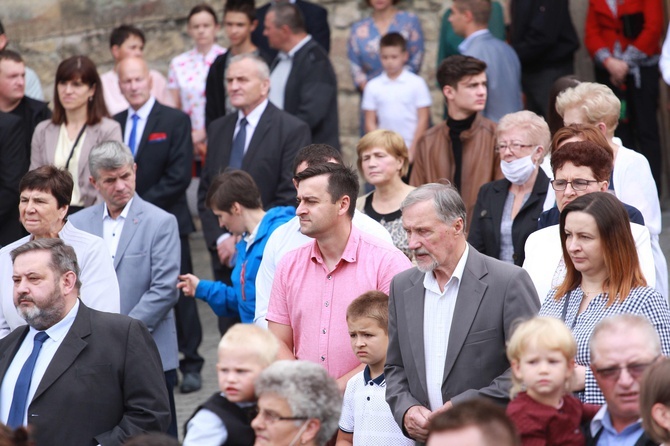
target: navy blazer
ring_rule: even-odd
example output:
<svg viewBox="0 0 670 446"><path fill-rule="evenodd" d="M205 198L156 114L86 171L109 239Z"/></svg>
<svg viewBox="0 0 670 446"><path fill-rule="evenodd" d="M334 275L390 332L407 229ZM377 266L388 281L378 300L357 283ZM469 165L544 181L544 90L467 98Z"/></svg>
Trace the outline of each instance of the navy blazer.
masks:
<svg viewBox="0 0 670 446"><path fill-rule="evenodd" d="M190 118L182 111L163 105L156 101L150 113L136 152L135 160L137 165L136 192L145 200L174 215L177 219L180 235L184 236L194 231L195 227L186 201L186 191L191 181L193 153ZM124 135L128 113L128 109L113 117L120 124Z"/></svg>
<svg viewBox="0 0 670 446"><path fill-rule="evenodd" d="M560 223L560 213L555 205L554 207L542 213L539 217L537 223L537 230L550 226L557 225ZM645 226L644 218L641 212L635 207L622 203L626 209L631 223L636 223Z"/></svg>
<svg viewBox="0 0 670 446"><path fill-rule="evenodd" d="M474 211L468 237L468 242L481 253L500 259L500 228L504 205L508 195L511 184L506 178L484 184L480 189ZM527 200L523 205L514 219L512 226L512 238L514 250L513 258L515 265L522 266L525 258L524 249L527 237L537 229L537 220L542 212L549 185L549 179L542 169L540 168L532 190Z"/></svg>

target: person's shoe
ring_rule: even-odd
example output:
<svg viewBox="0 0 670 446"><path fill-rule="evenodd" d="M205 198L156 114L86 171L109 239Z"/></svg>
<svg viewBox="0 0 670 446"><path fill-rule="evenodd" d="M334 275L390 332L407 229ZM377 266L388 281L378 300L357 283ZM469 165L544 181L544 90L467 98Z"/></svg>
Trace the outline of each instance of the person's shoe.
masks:
<svg viewBox="0 0 670 446"><path fill-rule="evenodd" d="M180 391L184 394L194 392L200 390L202 386L202 382L201 375L195 372L188 372L183 375L182 382L180 387Z"/></svg>

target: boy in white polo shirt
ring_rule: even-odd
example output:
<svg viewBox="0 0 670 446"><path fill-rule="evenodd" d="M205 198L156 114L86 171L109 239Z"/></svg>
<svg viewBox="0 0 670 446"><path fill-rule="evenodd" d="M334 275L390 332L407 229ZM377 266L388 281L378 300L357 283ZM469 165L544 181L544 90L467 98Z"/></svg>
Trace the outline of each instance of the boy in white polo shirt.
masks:
<svg viewBox="0 0 670 446"><path fill-rule="evenodd" d="M384 72L367 83L363 93L362 106L365 118L365 133L378 129L393 130L402 135L409 150L410 162L413 160L414 146L429 126L429 117L432 100L427 84L423 79L405 68L409 56L406 47L406 42L401 34L393 32L386 35L380 40L380 57Z"/></svg>
<svg viewBox="0 0 670 446"><path fill-rule="evenodd" d="M414 441L405 437L394 419L389 406L385 399L386 386L384 376L384 367L388 342L388 296L384 293L376 290L367 292L352 301L347 310L347 322L353 351L361 362L367 365L364 370L355 375L348 381L344 397L336 446L383 446L392 445L397 446L414 445Z"/></svg>

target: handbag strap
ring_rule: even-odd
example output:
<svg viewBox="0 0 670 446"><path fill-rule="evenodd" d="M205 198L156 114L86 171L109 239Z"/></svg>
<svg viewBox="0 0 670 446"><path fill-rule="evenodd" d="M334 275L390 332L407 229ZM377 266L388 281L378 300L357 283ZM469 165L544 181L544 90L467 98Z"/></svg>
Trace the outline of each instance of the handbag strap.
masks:
<svg viewBox="0 0 670 446"><path fill-rule="evenodd" d="M565 298L563 307L562 312L562 319L565 323L566 320L568 307L572 291L569 291Z"/></svg>
<svg viewBox="0 0 670 446"><path fill-rule="evenodd" d="M74 153L75 149L77 146L87 126L88 125L84 124L78 134L72 147L67 160L65 167L66 170L69 170L69 165Z"/></svg>

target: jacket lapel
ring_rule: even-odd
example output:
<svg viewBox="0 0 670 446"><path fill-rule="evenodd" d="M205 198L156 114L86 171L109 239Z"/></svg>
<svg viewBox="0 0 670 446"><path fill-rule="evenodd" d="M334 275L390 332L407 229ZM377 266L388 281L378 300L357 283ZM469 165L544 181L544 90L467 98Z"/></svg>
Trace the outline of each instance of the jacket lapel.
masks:
<svg viewBox="0 0 670 446"><path fill-rule="evenodd" d="M156 101L150 112L142 135L137 149L135 158L138 163L140 158L143 155L149 136L154 129L159 119L160 111L161 104Z"/></svg>
<svg viewBox="0 0 670 446"><path fill-rule="evenodd" d="M504 181L494 183L494 188L495 196L491 202L491 208L493 228L500 228L505 201L506 200L510 184L507 180L502 180ZM494 231L494 239L496 247L500 248L500 231ZM474 217L478 219L478 216Z"/></svg>
<svg viewBox="0 0 670 446"><path fill-rule="evenodd" d="M459 355L476 315L488 285L481 281L480 279L487 274L487 270L481 258L482 254L480 254L470 245L468 258L465 266L456 301L448 343L447 352L443 377L443 388L452 369Z"/></svg>
<svg viewBox="0 0 670 446"><path fill-rule="evenodd" d="M425 298L424 294L425 290L423 284L424 273L417 270L411 277L411 286L404 291L404 302L405 306L404 311L407 319L407 323L409 334L409 338L413 346L412 352L417 371L418 377L425 395L427 395L426 369L425 362L424 335L424 316Z"/></svg>
<svg viewBox="0 0 670 446"><path fill-rule="evenodd" d="M127 218L124 223L122 231L114 258L114 267L116 269L125 252L137 230L141 220L142 210L137 208L140 206L140 199L136 194L129 210Z"/></svg>
<svg viewBox="0 0 670 446"><path fill-rule="evenodd" d="M87 337L91 332L90 310L80 301L77 315L72 326L66 335L56 353L47 368L44 375L37 388L34 396L33 401L37 400L73 363L78 356L86 348L87 343L83 338Z"/></svg>
<svg viewBox="0 0 670 446"><path fill-rule="evenodd" d="M6 373L8 368L21 345L29 330L29 326L24 326L17 329L16 332L23 332L20 335L16 336L14 340L6 346L0 354L0 384ZM11 334L8 336L12 336Z"/></svg>

